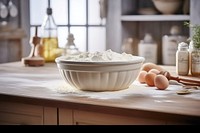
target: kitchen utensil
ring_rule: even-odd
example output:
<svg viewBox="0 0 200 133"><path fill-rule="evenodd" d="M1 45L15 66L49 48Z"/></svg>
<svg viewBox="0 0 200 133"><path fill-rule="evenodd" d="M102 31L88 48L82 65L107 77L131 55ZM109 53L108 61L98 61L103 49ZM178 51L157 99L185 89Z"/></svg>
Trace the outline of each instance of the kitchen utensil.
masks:
<svg viewBox="0 0 200 133"><path fill-rule="evenodd" d="M200 80L197 80L185 78L177 76L173 76L167 71L162 71L159 73L167 77L168 80L176 80L176 81L185 85L187 85L200 86Z"/></svg>
<svg viewBox="0 0 200 133"><path fill-rule="evenodd" d="M82 60L87 59L89 58L86 58L94 53L89 53L89 55L84 54L74 55L67 56L69 57L67 58L64 56L59 57L55 60L61 76L64 80L72 86L76 88L81 90L94 91L115 91L119 90L126 89L130 86L137 77L141 68L143 61L144 63L144 58L142 57L135 56L131 56L132 58L125 61L124 60L118 61L87 61L69 60L75 58L81 59ZM105 56L102 57L108 57L112 59L113 55L115 56L116 54L112 52L111 54L101 54ZM94 56L90 59L94 59L97 60L101 58L100 56ZM103 53L107 53L107 50L106 52ZM93 54L95 55L98 53Z"/></svg>

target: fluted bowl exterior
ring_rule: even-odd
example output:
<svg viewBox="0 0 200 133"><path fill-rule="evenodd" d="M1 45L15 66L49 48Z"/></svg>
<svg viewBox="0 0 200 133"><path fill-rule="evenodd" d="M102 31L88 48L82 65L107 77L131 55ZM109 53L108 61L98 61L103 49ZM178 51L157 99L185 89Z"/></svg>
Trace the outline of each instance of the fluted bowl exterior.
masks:
<svg viewBox="0 0 200 133"><path fill-rule="evenodd" d="M81 90L94 91L115 91L125 89L129 87L137 77L139 73L141 67L144 61L144 59L145 58L137 56L135 60L131 61L113 62L84 62L68 61L64 60L61 58L56 58L57 67L58 67L60 74L64 80L72 86Z"/></svg>

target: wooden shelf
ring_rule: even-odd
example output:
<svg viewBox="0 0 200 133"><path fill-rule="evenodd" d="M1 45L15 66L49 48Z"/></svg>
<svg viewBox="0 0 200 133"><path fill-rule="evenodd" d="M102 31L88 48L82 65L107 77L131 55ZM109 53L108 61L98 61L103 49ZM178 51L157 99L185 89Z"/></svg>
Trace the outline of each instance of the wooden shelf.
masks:
<svg viewBox="0 0 200 133"><path fill-rule="evenodd" d="M0 40L8 40L17 39L21 39L27 36L26 35L26 34L24 30L19 28L18 29L0 30Z"/></svg>
<svg viewBox="0 0 200 133"><path fill-rule="evenodd" d="M121 21L188 21L190 20L190 16L188 15L122 15L121 17Z"/></svg>

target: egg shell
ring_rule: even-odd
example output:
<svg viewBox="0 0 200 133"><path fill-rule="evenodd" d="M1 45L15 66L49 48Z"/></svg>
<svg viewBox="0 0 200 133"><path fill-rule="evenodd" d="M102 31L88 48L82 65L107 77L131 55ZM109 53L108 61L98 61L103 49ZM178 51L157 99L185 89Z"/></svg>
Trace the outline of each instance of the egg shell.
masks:
<svg viewBox="0 0 200 133"><path fill-rule="evenodd" d="M140 83L146 83L145 78L145 77L147 73L146 71L140 71L139 76L138 74L138 78L137 78Z"/></svg>
<svg viewBox="0 0 200 133"><path fill-rule="evenodd" d="M156 87L160 90L164 90L169 86L169 82L167 78L165 76L161 75L157 75L154 80L154 83Z"/></svg>
<svg viewBox="0 0 200 133"><path fill-rule="evenodd" d="M145 81L148 86L154 86L154 80L156 76L156 74L154 73L147 73L145 77Z"/></svg>
<svg viewBox="0 0 200 133"><path fill-rule="evenodd" d="M160 71L156 69L153 69L149 70L149 73L151 73L151 72L156 74L157 76L160 72Z"/></svg>
<svg viewBox="0 0 200 133"><path fill-rule="evenodd" d="M141 70L147 71L148 72L152 69L156 69L160 71L164 71L164 69L160 66L157 65L153 63L144 63L141 68Z"/></svg>

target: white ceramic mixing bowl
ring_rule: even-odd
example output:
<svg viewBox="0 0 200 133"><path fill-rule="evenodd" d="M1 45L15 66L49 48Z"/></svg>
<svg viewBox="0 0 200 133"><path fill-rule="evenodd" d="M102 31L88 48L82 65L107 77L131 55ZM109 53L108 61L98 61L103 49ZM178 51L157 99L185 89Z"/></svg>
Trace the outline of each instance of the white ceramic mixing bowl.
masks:
<svg viewBox="0 0 200 133"><path fill-rule="evenodd" d="M113 91L125 89L129 87L137 77L139 73L141 67L144 61L143 57L136 56L135 55L134 60L129 61L113 62L91 62L75 61L71 61L67 60L62 57L59 57L55 60L57 64L57 66L63 79L72 86L79 89L83 90L94 91Z"/></svg>

